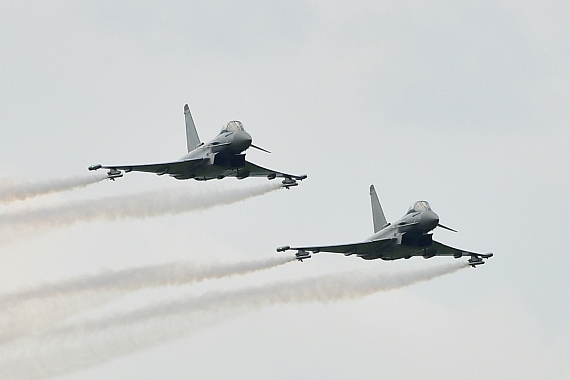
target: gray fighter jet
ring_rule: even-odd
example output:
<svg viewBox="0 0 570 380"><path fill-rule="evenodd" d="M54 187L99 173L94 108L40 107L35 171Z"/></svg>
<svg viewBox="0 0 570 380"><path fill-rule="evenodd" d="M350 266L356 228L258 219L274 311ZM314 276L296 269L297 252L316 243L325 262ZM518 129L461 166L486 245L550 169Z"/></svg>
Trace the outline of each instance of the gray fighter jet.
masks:
<svg viewBox="0 0 570 380"><path fill-rule="evenodd" d="M367 260L379 259L388 260L394 260L403 258L408 259L414 256L421 256L427 259L436 256L451 256L458 258L469 256L468 262L473 268L484 263L483 259L491 258L493 253L485 254L475 253L453 248L433 240L430 232L437 227L456 232L455 230L440 224L438 215L432 211L427 201L419 201L414 203L403 217L393 224L387 222L375 190L372 184L370 192L374 230L374 234L364 241L351 244L295 247L285 246L277 248L278 253L290 250L297 250L296 257L299 261L310 258L312 253L324 252L341 253L346 256L355 255Z"/></svg>
<svg viewBox="0 0 570 380"><path fill-rule="evenodd" d="M294 175L264 168L246 160L244 151L250 147L270 153L268 151L252 144L252 139L250 134L246 132L240 121L229 121L214 139L206 143L202 143L199 138L187 103L184 107L188 153L178 160L169 162L138 165L103 165L99 164L90 166L88 170L97 170L101 168L109 169L108 178L112 180L123 176L123 172L127 173L132 171L147 172L163 175L167 174L177 179L193 179L201 181L231 177L242 179L249 177L266 177L271 180L277 177L283 178L282 185L287 188L298 185L297 180L301 181L307 177L306 175Z"/></svg>

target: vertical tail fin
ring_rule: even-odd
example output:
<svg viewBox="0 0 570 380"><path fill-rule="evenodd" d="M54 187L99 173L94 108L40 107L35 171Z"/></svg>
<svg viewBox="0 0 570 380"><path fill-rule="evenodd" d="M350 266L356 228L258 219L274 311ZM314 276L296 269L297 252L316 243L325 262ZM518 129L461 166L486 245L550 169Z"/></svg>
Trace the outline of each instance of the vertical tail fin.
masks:
<svg viewBox="0 0 570 380"><path fill-rule="evenodd" d="M185 122L186 126L187 148L189 152L193 150L200 144L200 140L197 133L195 125L192 118L188 104L187 103L184 107Z"/></svg>
<svg viewBox="0 0 570 380"><path fill-rule="evenodd" d="M372 212L374 228L374 233L378 232L381 229L387 225L387 222L382 209L377 195L375 189L372 184L370 187L370 192Z"/></svg>

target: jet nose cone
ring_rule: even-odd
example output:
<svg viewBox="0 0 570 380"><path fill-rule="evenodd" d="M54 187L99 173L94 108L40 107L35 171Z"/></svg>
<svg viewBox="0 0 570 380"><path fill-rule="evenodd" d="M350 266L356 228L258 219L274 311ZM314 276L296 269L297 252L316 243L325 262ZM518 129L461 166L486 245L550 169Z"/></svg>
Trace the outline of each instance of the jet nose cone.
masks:
<svg viewBox="0 0 570 380"><path fill-rule="evenodd" d="M422 212L420 224L422 229L426 232L433 230L438 224L439 222L439 218L437 214L435 212L431 211L427 211L423 213Z"/></svg>
<svg viewBox="0 0 570 380"><path fill-rule="evenodd" d="M234 147L236 151L241 152L245 150L251 146L252 140L251 135L245 131L241 131L234 133L232 145L232 147Z"/></svg>

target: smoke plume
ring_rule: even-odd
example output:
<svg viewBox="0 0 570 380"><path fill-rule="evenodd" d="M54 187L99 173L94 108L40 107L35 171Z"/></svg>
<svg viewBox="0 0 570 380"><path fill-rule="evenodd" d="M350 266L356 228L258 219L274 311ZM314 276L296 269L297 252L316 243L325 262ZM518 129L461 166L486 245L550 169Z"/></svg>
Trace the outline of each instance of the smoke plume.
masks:
<svg viewBox="0 0 570 380"><path fill-rule="evenodd" d="M140 289L163 286L192 284L206 280L246 274L268 269L293 261L294 257L278 257L262 260L231 263L197 263L181 262L134 268L83 277L50 284L46 284L25 290L0 296L0 343L5 343L23 335L39 330L58 322L75 313L97 305L111 297Z"/></svg>
<svg viewBox="0 0 570 380"><path fill-rule="evenodd" d="M6 203L25 199L43 195L71 190L77 188L84 187L101 181L107 178L107 174L103 175L77 176L73 177L39 182L25 182L17 179L9 178L0 179L0 203Z"/></svg>
<svg viewBox="0 0 570 380"><path fill-rule="evenodd" d="M212 323L212 318L226 318L239 312L246 312L277 304L292 304L312 302L330 302L360 298L379 292L403 287L455 272L467 266L465 262L405 273L351 272L293 281L285 281L228 291L209 292L197 297L191 296L179 300L164 302L144 308L103 318L66 325L36 337L31 337L0 353L5 359L0 364L0 371L8 378L32 378L65 373L98 364L175 338ZM30 347L36 347L40 340L42 350L30 351Z"/></svg>
<svg viewBox="0 0 570 380"><path fill-rule="evenodd" d="M87 222L97 220L114 220L128 218L145 218L171 214L178 214L186 212L203 210L220 205L226 205L242 201L252 197L263 195L283 187L278 181L252 187L228 189L218 186L166 189L130 194L112 196L90 200L82 200L49 207L38 208L0 214L0 230L7 240L14 238L14 234L38 231L67 226L80 222Z"/></svg>

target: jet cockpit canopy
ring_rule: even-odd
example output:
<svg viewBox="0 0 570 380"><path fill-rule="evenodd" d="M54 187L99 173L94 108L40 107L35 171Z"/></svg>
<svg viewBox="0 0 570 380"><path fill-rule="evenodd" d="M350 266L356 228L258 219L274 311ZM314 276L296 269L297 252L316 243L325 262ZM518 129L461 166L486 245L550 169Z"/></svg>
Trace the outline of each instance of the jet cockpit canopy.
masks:
<svg viewBox="0 0 570 380"><path fill-rule="evenodd" d="M244 128L241 122L239 121L230 121L224 126L220 133L243 131L244 131Z"/></svg>
<svg viewBox="0 0 570 380"><path fill-rule="evenodd" d="M431 211L431 207L427 201L418 201L409 207L407 214L409 214L415 212Z"/></svg>

